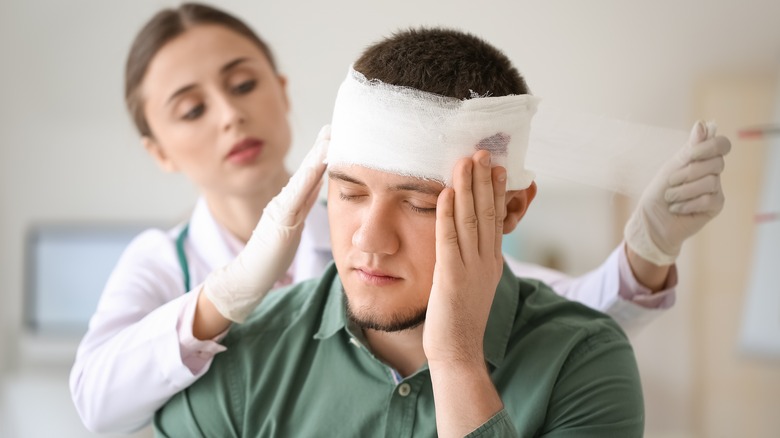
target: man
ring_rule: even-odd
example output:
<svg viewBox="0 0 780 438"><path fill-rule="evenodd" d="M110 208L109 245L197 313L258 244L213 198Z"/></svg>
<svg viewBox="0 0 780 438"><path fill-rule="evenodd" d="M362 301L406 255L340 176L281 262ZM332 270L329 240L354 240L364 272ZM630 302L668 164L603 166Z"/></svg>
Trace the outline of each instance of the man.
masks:
<svg viewBox="0 0 780 438"><path fill-rule="evenodd" d="M523 166L529 126L536 105L520 75L502 53L478 38L455 31L422 29L402 32L369 48L356 63L337 98L329 163L328 209L335 264L321 277L269 295L245 324L233 328L223 342L228 350L217 357L206 375L159 410L154 424L162 436L489 436L642 436L644 420L641 387L634 357L625 335L609 317L556 296L544 283L518 280L503 263L500 238L519 223L537 192L530 173Z"/></svg>

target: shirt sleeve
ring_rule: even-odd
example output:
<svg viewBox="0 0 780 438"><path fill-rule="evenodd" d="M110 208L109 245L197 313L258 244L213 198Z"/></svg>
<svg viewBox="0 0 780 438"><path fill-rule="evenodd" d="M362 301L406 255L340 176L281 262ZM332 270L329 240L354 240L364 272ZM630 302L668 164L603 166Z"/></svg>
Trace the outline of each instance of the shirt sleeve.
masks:
<svg viewBox="0 0 780 438"><path fill-rule="evenodd" d="M241 349L246 347L239 346L227 352L230 357L221 356L223 362L219 372L207 373L198 383L176 394L156 412L154 419L155 436L174 438L242 437L246 435L241 428L247 418L245 398L247 381L245 380L247 375Z"/></svg>
<svg viewBox="0 0 780 438"><path fill-rule="evenodd" d="M190 331L197 293L183 294L183 281L169 237L161 231L144 233L131 244L120 259L104 290L88 331L80 344L70 376L70 388L75 407L88 430L101 433L134 431L150 423L155 411L173 395L191 384L207 371L213 354L223 349L214 340L202 341L187 338L186 332Z"/></svg>
<svg viewBox="0 0 780 438"><path fill-rule="evenodd" d="M156 437L173 438L183 438L238 437L242 436L235 430L228 427L226 421L226 414L219 409L219 404L215 405L213 393L211 400L205 400L201 397L202 393L191 394L186 390L174 397L155 414L154 428ZM210 409L202 409L207 406Z"/></svg>
<svg viewBox="0 0 780 438"><path fill-rule="evenodd" d="M559 295L610 315L629 333L635 333L645 326L666 309L673 305L676 297L677 274L676 265L672 266L664 289L655 293L638 282L629 265L624 243L621 243L599 267L583 275L576 277L570 277L558 271L507 259L507 263L517 276L537 279L546 283Z"/></svg>
<svg viewBox="0 0 780 438"><path fill-rule="evenodd" d="M210 340L200 340L194 337L192 329L194 320L194 315L200 293L202 293L202 287L198 286L195 291L191 292L192 297L186 301L178 318L177 323L177 329L179 341L181 359L183 363L190 371L193 375L200 376L207 371L215 354L225 351L226 347L218 343L225 337L229 330L228 328Z"/></svg>
<svg viewBox="0 0 780 438"><path fill-rule="evenodd" d="M468 438L485 438L489 437L506 438L520 437L512 422L507 411L502 409L482 425L467 435L465 436Z"/></svg>

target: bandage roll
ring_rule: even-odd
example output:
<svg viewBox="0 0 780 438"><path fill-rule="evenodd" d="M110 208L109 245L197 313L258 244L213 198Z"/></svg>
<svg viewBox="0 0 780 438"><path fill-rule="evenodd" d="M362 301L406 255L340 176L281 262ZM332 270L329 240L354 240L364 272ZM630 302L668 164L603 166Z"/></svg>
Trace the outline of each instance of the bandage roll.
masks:
<svg viewBox="0 0 780 438"><path fill-rule="evenodd" d="M538 174L633 196L640 195L661 166L669 159L687 142L688 132L683 130L664 128L556 107L545 102L540 105L532 122L526 166Z"/></svg>
<svg viewBox="0 0 780 438"><path fill-rule="evenodd" d="M507 187L513 190L528 188L535 175L524 167L532 117L537 109L538 99L529 95L490 97L477 96L464 100L446 97L406 87L401 87L366 79L364 75L350 68L347 77L340 87L334 108L331 139L327 160L329 165L358 165L383 171L451 184L453 164L462 157L469 157L480 148L491 151L493 165L506 167L508 176Z"/></svg>

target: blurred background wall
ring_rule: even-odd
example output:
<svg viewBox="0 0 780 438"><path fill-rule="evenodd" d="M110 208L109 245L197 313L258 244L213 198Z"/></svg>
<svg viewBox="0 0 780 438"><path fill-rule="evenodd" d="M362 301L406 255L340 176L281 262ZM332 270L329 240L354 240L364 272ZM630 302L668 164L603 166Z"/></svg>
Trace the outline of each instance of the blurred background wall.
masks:
<svg viewBox="0 0 780 438"><path fill-rule="evenodd" d="M287 163L293 169L308 149L320 126L329 120L334 96L350 62L370 43L399 28L423 24L452 26L473 32L504 50L527 78L533 93L558 106L686 131L696 118L713 118L734 143L722 181L727 199L725 211L685 248L679 263L681 278L677 305L633 339L644 381L648 437L776 437L780 428L780 360L742 354L737 343L751 262L755 214L763 180L763 160L771 142L737 139L737 128L780 120L776 113L780 59L780 3L773 0L657 1L422 1L412 2L335 0L322 2L232 0L213 3L242 17L270 43L289 82L295 142ZM6 0L0 3L0 351L0 437L91 437L79 422L68 393L67 378L80 334L42 335L25 328L25 235L40 223L100 226L135 224L171 225L187 217L197 194L181 176L162 174L145 154L125 112L122 95L124 58L137 29L159 8L176 4L170 1ZM518 232L509 238L507 250L527 260L552 264L575 275L597 266L621 240L623 224L635 200L541 176L538 199ZM151 436L148 428L136 436Z"/></svg>

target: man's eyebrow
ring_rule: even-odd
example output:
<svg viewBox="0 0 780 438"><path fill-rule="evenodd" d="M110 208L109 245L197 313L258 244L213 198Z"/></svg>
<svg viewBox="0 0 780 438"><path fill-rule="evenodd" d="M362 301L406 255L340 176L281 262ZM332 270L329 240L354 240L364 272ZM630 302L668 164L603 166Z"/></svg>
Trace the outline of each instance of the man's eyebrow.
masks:
<svg viewBox="0 0 780 438"><path fill-rule="evenodd" d="M336 170L329 170L328 175L329 179L338 180L358 185L365 186L366 184L340 171Z"/></svg>
<svg viewBox="0 0 780 438"><path fill-rule="evenodd" d="M220 74L223 74L240 64L249 61L249 58L243 57L232 60L225 64L220 70ZM170 96L166 102L166 105L170 104L176 97L187 92L195 87L195 84L190 84L182 86L178 89Z"/></svg>
<svg viewBox="0 0 780 438"><path fill-rule="evenodd" d="M391 186L390 189L392 191L412 191L421 193L426 195L437 196L441 193L442 189L438 187L434 187L429 184L417 183L405 183Z"/></svg>
<svg viewBox="0 0 780 438"><path fill-rule="evenodd" d="M418 183L413 183L406 183L388 186L390 191L412 191L421 193L427 195L437 196L441 193L441 188L431 186L430 184ZM328 170L328 176L330 179L337 180L365 187L365 183L338 170Z"/></svg>

